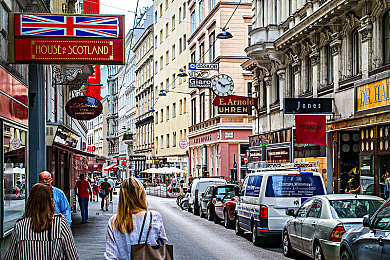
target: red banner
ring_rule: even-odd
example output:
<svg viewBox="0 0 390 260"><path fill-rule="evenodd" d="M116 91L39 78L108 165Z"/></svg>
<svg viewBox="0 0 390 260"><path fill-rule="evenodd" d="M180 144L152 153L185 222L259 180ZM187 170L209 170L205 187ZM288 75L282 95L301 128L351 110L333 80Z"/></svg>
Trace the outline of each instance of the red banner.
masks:
<svg viewBox="0 0 390 260"><path fill-rule="evenodd" d="M311 144L315 144L319 145L326 146L326 115L295 115L296 137L296 142L298 143Z"/></svg>
<svg viewBox="0 0 390 260"><path fill-rule="evenodd" d="M104 64L113 64L124 63L123 50L123 40L109 39L101 39L97 40L93 39L35 39L17 38L15 41L15 49L19 51L15 52L15 62L34 63L44 62L67 63L73 63L77 60L77 63L86 63L91 64L95 63Z"/></svg>
<svg viewBox="0 0 390 260"><path fill-rule="evenodd" d="M92 76L88 79L86 87L88 91L87 91L85 95L93 97L99 100L100 102L102 99L101 95L100 97L101 92L100 77L101 79L100 66L101 65L93 65L94 72Z"/></svg>

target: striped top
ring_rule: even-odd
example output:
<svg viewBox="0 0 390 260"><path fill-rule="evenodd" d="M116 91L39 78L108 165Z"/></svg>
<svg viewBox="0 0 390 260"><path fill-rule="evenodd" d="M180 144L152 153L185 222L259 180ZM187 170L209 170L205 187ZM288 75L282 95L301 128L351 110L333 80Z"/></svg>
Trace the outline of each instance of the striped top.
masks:
<svg viewBox="0 0 390 260"><path fill-rule="evenodd" d="M28 218L24 218L16 222L13 233L12 233L10 245L5 256L4 260L23 260L27 259L32 260L50 260L69 259L67 260L79 259L79 255L75 246L72 232L66 218L62 215L55 215L51 228L51 241L49 241L49 232L48 230L38 233L31 230L31 220ZM51 250L51 257L49 256Z"/></svg>

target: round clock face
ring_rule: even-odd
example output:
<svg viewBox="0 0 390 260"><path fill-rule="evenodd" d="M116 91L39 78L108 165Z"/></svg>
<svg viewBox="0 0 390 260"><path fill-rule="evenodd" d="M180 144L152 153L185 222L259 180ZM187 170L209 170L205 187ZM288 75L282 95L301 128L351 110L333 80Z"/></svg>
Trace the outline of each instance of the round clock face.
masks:
<svg viewBox="0 0 390 260"><path fill-rule="evenodd" d="M223 74L221 74L213 78L212 85L212 89L216 95L224 97L227 96L231 95L234 89L234 83L232 79L229 75Z"/></svg>

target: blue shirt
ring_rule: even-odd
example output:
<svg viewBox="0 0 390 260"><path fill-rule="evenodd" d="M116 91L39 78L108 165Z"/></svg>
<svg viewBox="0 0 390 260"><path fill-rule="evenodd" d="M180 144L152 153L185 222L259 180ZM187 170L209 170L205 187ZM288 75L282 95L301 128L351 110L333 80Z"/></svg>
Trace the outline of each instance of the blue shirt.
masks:
<svg viewBox="0 0 390 260"><path fill-rule="evenodd" d="M70 226L72 221L71 220L71 212L69 203L63 191L60 189L53 186L52 185L53 190L54 200L56 212L58 214L62 214L67 220Z"/></svg>

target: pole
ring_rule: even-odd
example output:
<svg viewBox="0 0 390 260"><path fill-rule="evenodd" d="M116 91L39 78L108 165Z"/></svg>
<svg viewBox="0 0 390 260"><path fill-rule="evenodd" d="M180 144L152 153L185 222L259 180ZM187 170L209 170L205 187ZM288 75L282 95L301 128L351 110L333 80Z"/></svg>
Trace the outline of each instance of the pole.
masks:
<svg viewBox="0 0 390 260"><path fill-rule="evenodd" d="M39 173L46 169L46 127L45 104L45 85L44 78L45 78L43 65L32 64L34 65L29 65L29 86L28 90L29 106L29 115L28 122L29 126L28 137L28 167L29 179L28 181L30 190L33 185L39 181Z"/></svg>

